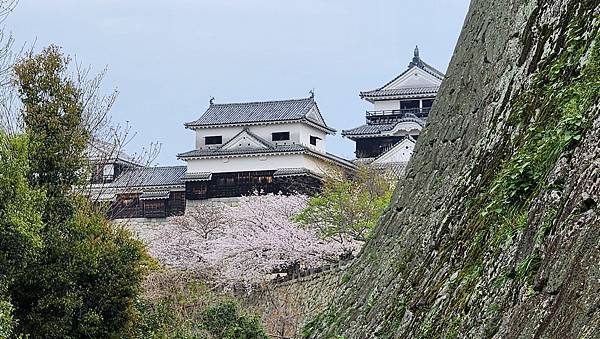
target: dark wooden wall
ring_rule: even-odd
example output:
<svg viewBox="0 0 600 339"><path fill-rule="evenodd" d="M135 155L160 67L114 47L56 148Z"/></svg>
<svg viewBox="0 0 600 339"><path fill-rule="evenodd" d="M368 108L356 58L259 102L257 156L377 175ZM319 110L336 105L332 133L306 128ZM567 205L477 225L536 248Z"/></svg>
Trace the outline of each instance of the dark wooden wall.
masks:
<svg viewBox="0 0 600 339"><path fill-rule="evenodd" d="M140 193L136 193L118 194L116 200L109 209L108 216L112 219L137 218L164 218L170 216L184 215L186 203L185 192L171 192L169 199L153 200L139 200Z"/></svg>
<svg viewBox="0 0 600 339"><path fill-rule="evenodd" d="M306 176L286 178L273 178L274 171L260 171L258 172L241 172L223 173L213 174L211 181L186 182L186 198L189 200L200 200L216 198L238 197L252 194L255 192L260 192L265 194L282 192L283 194L300 193L312 194L320 189L321 184L319 180L311 177Z"/></svg>

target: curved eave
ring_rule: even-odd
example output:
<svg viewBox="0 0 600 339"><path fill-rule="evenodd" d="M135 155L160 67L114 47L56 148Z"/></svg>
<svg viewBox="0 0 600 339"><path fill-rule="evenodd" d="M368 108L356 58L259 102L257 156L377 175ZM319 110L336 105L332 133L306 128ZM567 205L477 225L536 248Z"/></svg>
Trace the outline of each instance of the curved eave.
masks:
<svg viewBox="0 0 600 339"><path fill-rule="evenodd" d="M271 125L291 123L305 123L310 125L331 135L335 135L336 130L330 127L319 124L309 119L303 118L304 119L284 120L263 121L257 122L249 122L214 124L204 124L200 125L189 123L184 124L186 129L195 130L207 128L232 127L256 126L265 125Z"/></svg>
<svg viewBox="0 0 600 339"><path fill-rule="evenodd" d="M343 159L328 153L322 153L309 149L300 151L280 152L250 153L242 154L220 155L192 156L185 156L177 155L178 159L185 161L192 160L215 159L232 158L255 157L278 155L309 155L338 165L347 169L353 170L357 168L351 161Z"/></svg>
<svg viewBox="0 0 600 339"><path fill-rule="evenodd" d="M266 152L235 154L224 154L206 155L198 156L192 155L188 156L180 154L176 156L177 158L184 161L193 160L211 159L228 158L252 157L269 156L276 155L299 154L303 154L306 152L304 150L300 151L296 151Z"/></svg>
<svg viewBox="0 0 600 339"><path fill-rule="evenodd" d="M393 100L412 99L430 98L434 99L438 93L428 93L397 95L374 95L366 93L361 92L360 97L368 102L373 103L379 101Z"/></svg>
<svg viewBox="0 0 600 339"><path fill-rule="evenodd" d="M392 134L386 133L381 133L377 134L368 134L352 135L342 134L343 137L351 140L358 139L370 138L386 136L391 135Z"/></svg>

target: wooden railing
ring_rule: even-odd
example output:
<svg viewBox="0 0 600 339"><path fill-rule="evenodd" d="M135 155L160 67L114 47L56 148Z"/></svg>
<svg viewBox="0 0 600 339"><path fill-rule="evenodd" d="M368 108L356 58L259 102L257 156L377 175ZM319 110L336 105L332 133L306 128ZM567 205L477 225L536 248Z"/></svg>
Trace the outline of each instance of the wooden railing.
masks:
<svg viewBox="0 0 600 339"><path fill-rule="evenodd" d="M379 110L367 111L366 114L367 117L386 117L390 116L399 117L409 117L411 114L419 118L426 118L429 113L431 109L430 107L425 107L423 108L412 108L408 109L388 110Z"/></svg>

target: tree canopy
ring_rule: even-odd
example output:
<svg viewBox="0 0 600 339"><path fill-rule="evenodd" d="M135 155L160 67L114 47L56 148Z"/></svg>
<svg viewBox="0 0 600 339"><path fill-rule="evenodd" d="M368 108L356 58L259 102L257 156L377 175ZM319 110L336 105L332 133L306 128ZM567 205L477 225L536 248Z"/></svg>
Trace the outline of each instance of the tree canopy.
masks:
<svg viewBox="0 0 600 339"><path fill-rule="evenodd" d="M58 48L51 46L37 55L28 54L15 65L15 82L22 105L21 115L24 123L24 133L10 136L0 134L0 271L0 331L12 331L26 336L52 338L109 337L125 333L134 316L134 302L140 291L140 286L150 261L141 242L132 239L125 229L111 226L104 216L72 188L85 180L86 173L84 151L91 134L85 123L85 93L69 75L69 59L63 56Z"/></svg>

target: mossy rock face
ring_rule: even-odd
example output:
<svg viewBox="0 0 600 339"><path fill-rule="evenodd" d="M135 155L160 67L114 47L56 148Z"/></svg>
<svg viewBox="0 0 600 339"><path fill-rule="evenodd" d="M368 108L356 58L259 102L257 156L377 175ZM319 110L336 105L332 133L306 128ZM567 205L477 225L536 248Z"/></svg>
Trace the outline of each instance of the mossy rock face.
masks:
<svg viewBox="0 0 600 339"><path fill-rule="evenodd" d="M393 205L376 230L375 235L347 274L352 277L352 286L339 291L337 300L324 314L314 319L305 333L309 338L492 338L594 338L600 331L600 218L597 207L600 195L600 5L597 0L522 1L500 0L473 0L454 56L425 130L420 136L413 158L395 195ZM427 185L434 178L438 185Z"/></svg>

